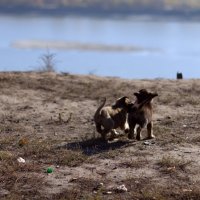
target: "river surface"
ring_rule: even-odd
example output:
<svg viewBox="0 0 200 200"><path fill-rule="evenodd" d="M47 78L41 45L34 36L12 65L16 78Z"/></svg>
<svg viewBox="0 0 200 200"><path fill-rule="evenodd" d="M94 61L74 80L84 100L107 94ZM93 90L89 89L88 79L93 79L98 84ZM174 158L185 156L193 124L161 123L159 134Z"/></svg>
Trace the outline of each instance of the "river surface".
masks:
<svg viewBox="0 0 200 200"><path fill-rule="evenodd" d="M67 72L75 74L94 74L102 76L116 76L124 78L135 79L145 78L149 79L160 78L176 78L176 73L179 71L183 73L184 78L200 78L200 22L195 21L167 20L151 19L147 17L107 18L96 18L71 16L61 17L15 16L0 16L0 71L20 71L39 70L44 65L40 57L48 52L55 55L54 60L55 68L57 72ZM65 44L61 47L55 44ZM73 46L69 44L77 44Z"/></svg>

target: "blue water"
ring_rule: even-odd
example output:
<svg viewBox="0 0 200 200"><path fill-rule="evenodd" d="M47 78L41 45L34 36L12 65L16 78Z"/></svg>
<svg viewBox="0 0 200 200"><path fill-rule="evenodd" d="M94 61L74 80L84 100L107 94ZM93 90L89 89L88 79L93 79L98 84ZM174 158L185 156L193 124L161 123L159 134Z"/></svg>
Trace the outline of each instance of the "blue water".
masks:
<svg viewBox="0 0 200 200"><path fill-rule="evenodd" d="M32 40L59 41L77 42L92 44L98 44L130 46L136 46L144 49L144 51L126 51L122 52L112 51L99 51L72 49L74 50L64 50L49 48L49 51L56 54L55 59L55 67L58 72L67 72L77 74L94 74L104 76L116 76L126 78L175 78L177 71L182 72L185 78L200 78L200 23L193 21L154 20L131 17L129 18L96 18L68 16L64 17L59 17L9 16L0 16L0 34L1 38L0 43L0 71L17 71L38 70L42 65L40 58L47 51L47 47L43 48L18 48L11 46L15 41Z"/></svg>

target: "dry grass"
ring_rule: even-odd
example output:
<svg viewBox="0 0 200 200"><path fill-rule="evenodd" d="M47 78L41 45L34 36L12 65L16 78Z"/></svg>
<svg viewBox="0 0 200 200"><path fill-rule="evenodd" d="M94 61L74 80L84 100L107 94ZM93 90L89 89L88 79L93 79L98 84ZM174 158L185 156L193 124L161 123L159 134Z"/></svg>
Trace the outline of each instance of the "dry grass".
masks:
<svg viewBox="0 0 200 200"><path fill-rule="evenodd" d="M126 169L127 168L133 168L137 169L141 168L146 165L148 164L148 160L145 158L136 157L138 158L136 159L129 158L131 159L129 160L127 160L119 163L118 166L119 167Z"/></svg>
<svg viewBox="0 0 200 200"><path fill-rule="evenodd" d="M0 151L0 161L6 161L12 159L14 157L12 153L8 151Z"/></svg>
<svg viewBox="0 0 200 200"><path fill-rule="evenodd" d="M198 186L200 182L199 171L199 107L197 103L199 92L200 80L183 80L178 82L174 80L124 80L116 78L107 78L92 76L84 76L64 75L52 73L1 73L0 78L0 85L2 89L2 95L0 95L0 123L0 199L51 199L118 200L130 200L134 199L145 200L151 200L200 199L200 192ZM128 140L126 136L120 138L116 141L103 142L96 132L92 118L102 96L107 97L108 103L112 103L118 97L128 95L134 100L132 93L142 88L146 88L159 93L159 97L155 99L154 132L157 138L149 141L149 145L145 145L143 141ZM116 186L124 184L129 191L122 193L116 192ZM105 185L94 194L94 188L102 181ZM47 175L46 170L48 165L55 169L52 174ZM16 162L19 156L26 160L25 164ZM192 154L185 153L191 148ZM113 194L106 194L110 190ZM76 180L70 182L75 176Z"/></svg>
<svg viewBox="0 0 200 200"><path fill-rule="evenodd" d="M99 186L99 182L97 179L96 181L92 179L85 178L81 178L73 182L77 185L72 189L70 190L67 189L58 194L52 196L52 199L67 200L75 200L79 199L90 200L99 200L104 199L103 196L104 189L97 186ZM94 192L95 191L97 192Z"/></svg>
<svg viewBox="0 0 200 200"><path fill-rule="evenodd" d="M73 151L72 150L68 150L66 147L60 148L57 146L63 141L61 140L53 140L49 138L47 139L36 139L29 141L29 143L21 148L21 154L19 154L23 157L33 158L37 158L37 160L45 164L49 164L54 163L54 165L62 165L72 167L78 166L85 162L87 162L88 158L88 156L84 154L80 148L77 149Z"/></svg>
<svg viewBox="0 0 200 200"><path fill-rule="evenodd" d="M178 159L174 157L170 156L163 156L161 160L160 161L159 160L157 164L161 167L161 171L165 173L175 173L180 170L184 172L187 170L188 165L189 165L193 162L190 160L191 161L187 161L183 159Z"/></svg>
<svg viewBox="0 0 200 200"><path fill-rule="evenodd" d="M35 195L36 198L40 196L40 192L41 186L43 181L42 180L38 173L42 172L41 171L40 165L39 167L38 164L32 163L28 163L24 164L18 163L16 159L10 159L5 161L1 161L0 166L0 184L3 189L8 192L8 194L5 199L19 199L23 197L23 199L29 198L31 196ZM3 199L3 196L0 192L0 195Z"/></svg>
<svg viewBox="0 0 200 200"><path fill-rule="evenodd" d="M79 166L84 163L87 162L89 162L89 160L88 156L87 156L80 151L76 151L66 150L68 151L63 151L57 152L58 157L57 158L54 162L55 163L59 165L65 165L71 167L75 167Z"/></svg>

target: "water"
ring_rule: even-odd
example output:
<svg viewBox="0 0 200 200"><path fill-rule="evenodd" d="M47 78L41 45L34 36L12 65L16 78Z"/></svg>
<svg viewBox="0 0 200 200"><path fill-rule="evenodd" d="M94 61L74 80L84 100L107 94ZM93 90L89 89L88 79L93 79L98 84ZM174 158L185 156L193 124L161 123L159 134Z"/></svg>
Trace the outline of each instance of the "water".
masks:
<svg viewBox="0 0 200 200"><path fill-rule="evenodd" d="M72 42L88 44L134 46L142 48L142 51L109 51L103 50L99 51L90 49L89 50L71 49L61 49L49 48L50 52L56 54L56 70L59 72L68 72L78 74L94 74L104 76L117 76L125 78L175 78L177 71L181 71L185 78L200 78L200 22L190 21L180 21L154 20L130 17L131 18L95 18L70 16L62 17L46 17L0 16L0 34L1 38L0 47L0 71L19 71L36 70L40 68L42 64L39 56L47 52L47 47L41 48L23 48L13 47L13 43L20 41L49 41Z"/></svg>

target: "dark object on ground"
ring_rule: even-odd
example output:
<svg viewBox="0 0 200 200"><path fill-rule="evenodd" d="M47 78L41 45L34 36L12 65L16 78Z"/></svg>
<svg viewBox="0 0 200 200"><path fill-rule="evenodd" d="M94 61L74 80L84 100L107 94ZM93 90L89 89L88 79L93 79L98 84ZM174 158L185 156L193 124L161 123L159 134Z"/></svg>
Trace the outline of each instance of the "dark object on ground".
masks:
<svg viewBox="0 0 200 200"><path fill-rule="evenodd" d="M183 79L183 74L181 72L177 72L177 79Z"/></svg>

